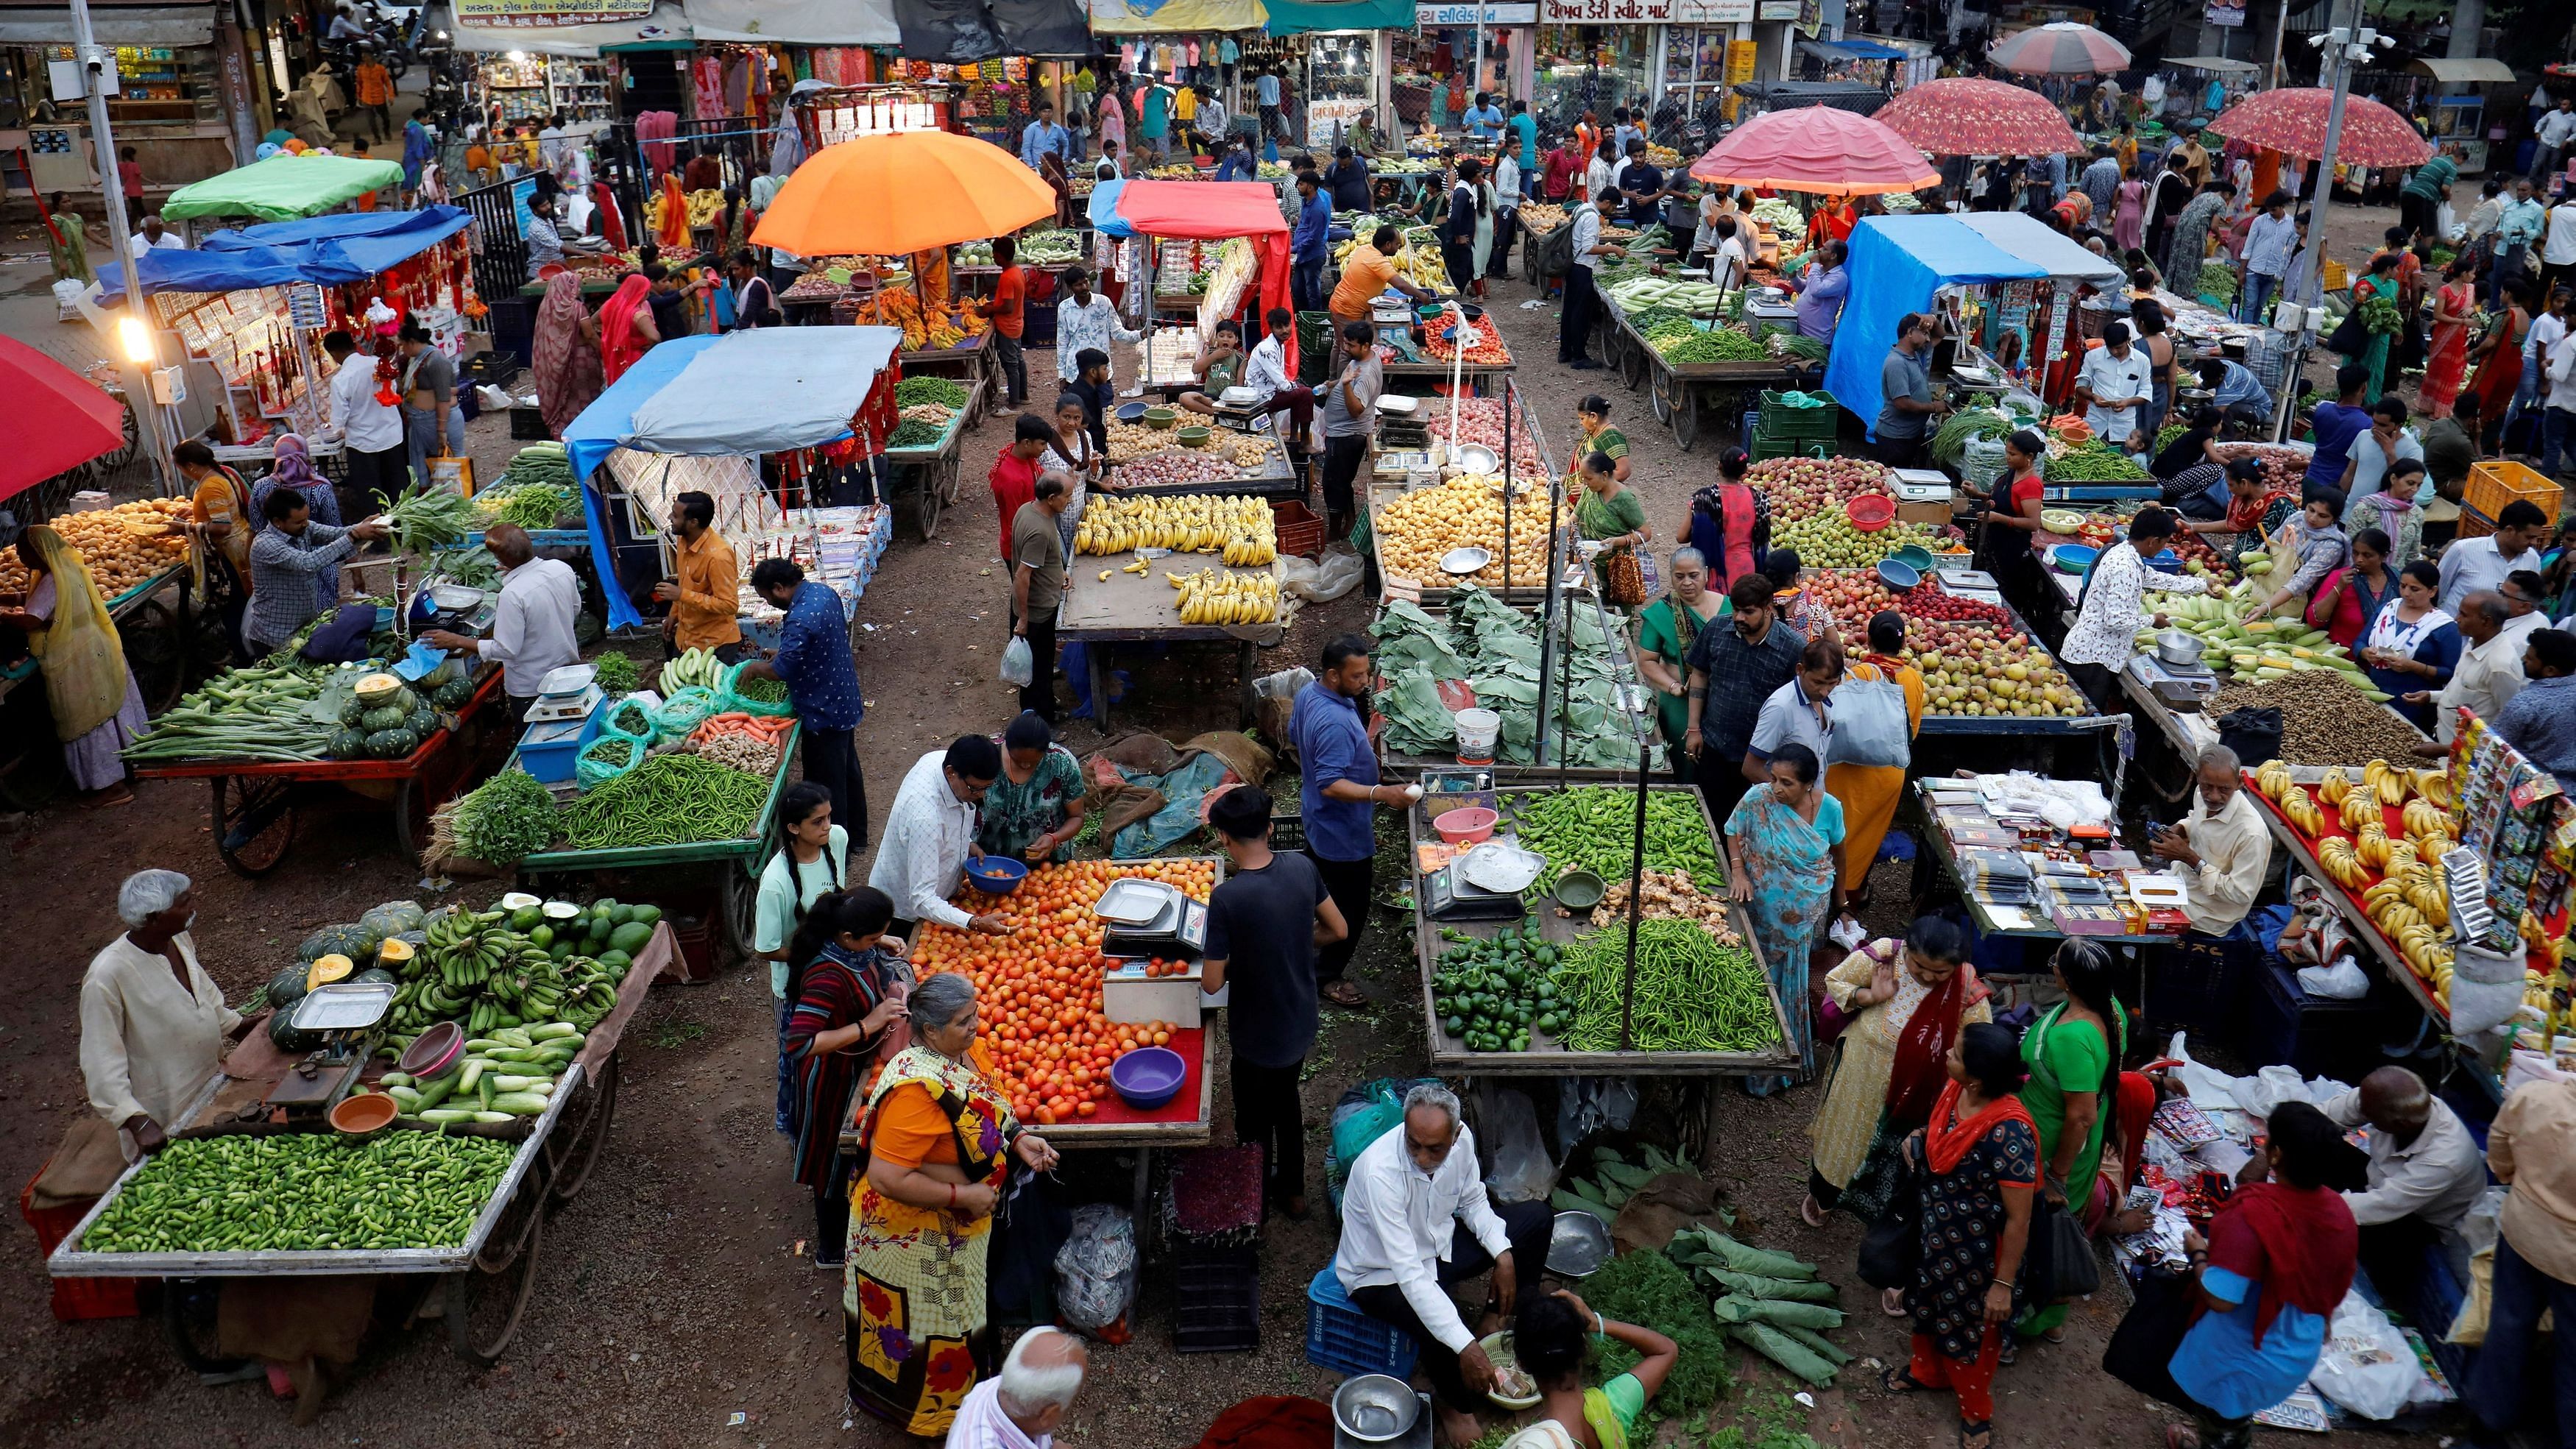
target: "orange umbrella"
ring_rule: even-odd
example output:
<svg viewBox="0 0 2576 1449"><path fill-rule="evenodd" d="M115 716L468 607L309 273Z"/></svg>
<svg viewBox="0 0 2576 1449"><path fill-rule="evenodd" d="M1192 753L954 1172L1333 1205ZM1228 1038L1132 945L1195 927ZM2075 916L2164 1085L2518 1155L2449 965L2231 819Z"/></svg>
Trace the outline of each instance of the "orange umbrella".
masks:
<svg viewBox="0 0 2576 1449"><path fill-rule="evenodd" d="M778 247L801 256L857 255L906 256L926 248L1001 236L1056 214L1057 198L1051 187L1009 153L987 141L935 130L868 135L822 149L800 165L776 194L749 239L756 245Z"/></svg>

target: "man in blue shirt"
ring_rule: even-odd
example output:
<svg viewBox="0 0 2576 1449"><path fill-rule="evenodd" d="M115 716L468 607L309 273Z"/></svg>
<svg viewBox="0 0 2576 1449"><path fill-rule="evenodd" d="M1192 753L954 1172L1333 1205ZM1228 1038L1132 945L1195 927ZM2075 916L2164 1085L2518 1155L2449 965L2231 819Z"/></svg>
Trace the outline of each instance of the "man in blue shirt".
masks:
<svg viewBox="0 0 2576 1449"><path fill-rule="evenodd" d="M756 565L750 578L754 591L784 612L780 646L768 660L749 660L741 667L741 679L777 679L785 684L800 725L803 778L822 786L831 796L833 821L847 829L852 850L866 846L868 827L863 777L854 746L854 730L863 718L864 708L841 597L826 585L807 580L801 567L787 558L768 558Z"/></svg>
<svg viewBox="0 0 2576 1449"><path fill-rule="evenodd" d="M2254 373L2240 364L2222 357L2211 357L2202 361L2198 368L2203 385L2213 391L2213 402L2228 420L2251 426L2261 426L2269 423L2273 405L2271 396Z"/></svg>
<svg viewBox="0 0 2576 1449"><path fill-rule="evenodd" d="M1230 136L1230 144L1221 159L1214 177L1216 181L1252 181L1258 178L1258 161L1254 148L1254 140L1249 134Z"/></svg>
<svg viewBox="0 0 2576 1449"><path fill-rule="evenodd" d="M1512 101L1508 127L1518 141L1520 153L1519 162L1523 195L1536 198L1536 186L1539 173L1536 123L1529 114L1526 99Z"/></svg>
<svg viewBox="0 0 2576 1449"><path fill-rule="evenodd" d="M1316 968L1319 995L1327 1002L1352 1008L1364 1004L1362 992L1344 977L1369 911L1375 842L1373 812L1377 804L1404 806L1420 795L1416 787L1380 785L1375 745L1379 724L1363 717L1360 701L1368 690L1373 670L1370 639L1354 633L1334 638L1322 651L1320 674L1296 694L1286 735L1301 764L1300 802L1309 858L1313 859L1332 900L1350 930L1318 953Z"/></svg>
<svg viewBox="0 0 2576 1449"><path fill-rule="evenodd" d="M2576 789L2576 636L2558 628L2539 628L2528 634L2522 665L2526 683L2491 721L2498 735L2540 769L2551 772L2565 789Z"/></svg>
<svg viewBox="0 0 2576 1449"><path fill-rule="evenodd" d="M1275 145L1277 139L1286 134L1280 110L1282 85L1276 67L1262 69L1255 79L1256 103L1262 137L1266 144Z"/></svg>
<svg viewBox="0 0 2576 1449"><path fill-rule="evenodd" d="M1479 141L1492 141L1499 137L1504 121L1504 114L1493 103L1489 93L1478 92L1471 107L1462 118L1471 135Z"/></svg>
<svg viewBox="0 0 2576 1449"><path fill-rule="evenodd" d="M1048 154L1055 154L1069 165L1071 160L1068 132L1055 122L1052 102L1040 101L1036 109L1036 118L1024 128L1020 149L1020 159L1033 171L1042 170L1041 158Z"/></svg>
<svg viewBox="0 0 2576 1449"><path fill-rule="evenodd" d="M1332 215L1332 204L1322 191L1320 177L1312 170L1299 171L1295 186L1301 209L1292 234L1292 291L1295 307L1301 311L1325 311L1326 293L1323 280L1329 260L1329 231Z"/></svg>
<svg viewBox="0 0 2576 1449"><path fill-rule="evenodd" d="M2372 426L2372 415L2362 401L2370 379L2370 370L2366 364L2352 363L2339 368L2335 376L2340 401L2319 403L2314 410L2311 428L2314 450L2304 481L2308 488L2339 489L2345 472L2352 443Z"/></svg>

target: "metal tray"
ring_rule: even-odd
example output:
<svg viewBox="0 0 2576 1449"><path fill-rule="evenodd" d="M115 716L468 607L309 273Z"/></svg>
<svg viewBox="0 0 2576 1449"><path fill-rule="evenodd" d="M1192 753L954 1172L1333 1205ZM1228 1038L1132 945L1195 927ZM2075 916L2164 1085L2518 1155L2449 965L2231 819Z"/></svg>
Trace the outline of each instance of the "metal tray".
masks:
<svg viewBox="0 0 2576 1449"><path fill-rule="evenodd" d="M1113 882L1095 903L1094 913L1097 917L1130 925L1144 925L1154 921L1169 911L1180 893L1166 883L1130 877Z"/></svg>
<svg viewBox="0 0 2576 1449"><path fill-rule="evenodd" d="M398 988L391 982L333 982L316 988L297 1001L290 1023L298 1031L337 1031L362 1030L376 1025L390 1009Z"/></svg>

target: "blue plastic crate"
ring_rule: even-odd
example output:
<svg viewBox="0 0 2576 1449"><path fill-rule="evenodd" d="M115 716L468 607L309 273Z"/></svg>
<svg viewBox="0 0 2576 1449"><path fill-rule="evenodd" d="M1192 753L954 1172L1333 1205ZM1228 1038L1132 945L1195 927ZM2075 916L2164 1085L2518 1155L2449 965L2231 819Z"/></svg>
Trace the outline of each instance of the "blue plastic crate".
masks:
<svg viewBox="0 0 2576 1449"><path fill-rule="evenodd" d="M1383 1374L1409 1380L1419 1349L1410 1335L1366 1315L1352 1303L1329 1265L1310 1282L1306 1353L1309 1363L1346 1375Z"/></svg>
<svg viewBox="0 0 2576 1449"><path fill-rule="evenodd" d="M578 754L600 736L605 717L618 701L604 698L585 721L579 732L559 740L538 744L521 743L517 751L517 760L521 769L542 784L558 784L575 778ZM554 727L531 725L530 730Z"/></svg>

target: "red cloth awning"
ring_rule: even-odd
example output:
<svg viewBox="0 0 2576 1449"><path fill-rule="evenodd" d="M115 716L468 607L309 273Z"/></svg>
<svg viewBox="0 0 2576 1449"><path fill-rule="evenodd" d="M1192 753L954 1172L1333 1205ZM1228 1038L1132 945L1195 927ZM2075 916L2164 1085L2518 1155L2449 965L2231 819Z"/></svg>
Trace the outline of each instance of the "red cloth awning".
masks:
<svg viewBox="0 0 2576 1449"><path fill-rule="evenodd" d="M1202 182L1143 179L1126 182L1117 200L1117 213L1139 232L1174 239L1208 240L1291 232L1281 211L1277 189L1267 182Z"/></svg>
<svg viewBox="0 0 2576 1449"><path fill-rule="evenodd" d="M48 355L16 339L0 336L0 395L11 397L13 405L0 412L0 500L10 497L48 479L118 448L123 444L124 405L97 386Z"/></svg>

